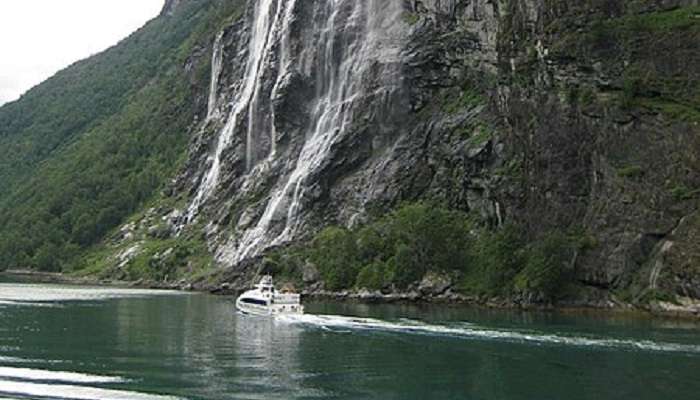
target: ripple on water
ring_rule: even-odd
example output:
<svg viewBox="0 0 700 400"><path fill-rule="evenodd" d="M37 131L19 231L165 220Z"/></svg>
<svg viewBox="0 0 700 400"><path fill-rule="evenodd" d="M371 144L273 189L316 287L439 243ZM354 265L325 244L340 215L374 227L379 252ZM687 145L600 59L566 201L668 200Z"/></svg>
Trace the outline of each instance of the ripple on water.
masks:
<svg viewBox="0 0 700 400"><path fill-rule="evenodd" d="M4 398L54 398L78 400L164 400L179 399L176 397L144 393L118 389L119 385L129 382L126 378L62 371L55 371L27 368L18 368L17 365L36 364L40 360L29 360L3 355L0 358L0 363L14 365L12 366L0 366L0 400ZM95 302L120 298L142 298L169 295L185 295L186 293L174 291L154 290L79 287L33 284L0 284L0 307L7 310L17 307L64 307L66 302ZM9 353L18 349L0 346L0 352ZM118 387L116 388L94 387L105 385ZM45 365L49 361L40 363Z"/></svg>

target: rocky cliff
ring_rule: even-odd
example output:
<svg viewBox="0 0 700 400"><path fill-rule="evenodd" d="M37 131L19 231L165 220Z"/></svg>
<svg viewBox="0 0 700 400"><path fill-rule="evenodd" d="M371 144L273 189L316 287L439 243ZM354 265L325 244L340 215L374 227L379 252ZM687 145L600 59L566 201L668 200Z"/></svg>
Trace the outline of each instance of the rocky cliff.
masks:
<svg viewBox="0 0 700 400"><path fill-rule="evenodd" d="M700 188L700 58L700 8L697 1L397 0L340 1L263 0L249 1L209 43L193 53L185 67L209 63L211 74L209 90L198 94L199 111L186 162L157 205L124 226L107 247L115 256L107 263L110 276L129 276L124 270L142 253L156 269L180 247L168 244L148 253L149 241L202 241L213 258L217 278L240 283L270 250L309 240L326 225L360 226L404 202L428 201L474 215L490 231L515 224L532 243L554 232L564 232L578 242L565 267L574 288L567 297L600 302L635 301L651 296L667 300L700 299L699 204ZM190 260L175 269L193 269Z"/></svg>

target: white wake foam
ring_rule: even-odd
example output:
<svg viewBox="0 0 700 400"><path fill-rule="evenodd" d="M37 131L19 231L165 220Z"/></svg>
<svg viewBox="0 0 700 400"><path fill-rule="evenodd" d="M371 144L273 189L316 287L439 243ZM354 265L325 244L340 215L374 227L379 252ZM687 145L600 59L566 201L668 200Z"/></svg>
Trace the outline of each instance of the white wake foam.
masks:
<svg viewBox="0 0 700 400"><path fill-rule="evenodd" d="M318 327L333 330L360 330L443 336L469 339L496 340L515 342L590 347L616 348L631 350L692 353L700 354L700 345L660 342L656 341L561 335L537 332L494 329L466 323L460 323L447 325L431 324L419 321L403 319L397 322L385 321L376 319L326 315L306 315L288 315L278 316L277 320L284 323L299 324Z"/></svg>
<svg viewBox="0 0 700 400"><path fill-rule="evenodd" d="M60 307L60 304L41 302L20 301L4 300L0 300L0 307L5 306L21 306L44 307Z"/></svg>
<svg viewBox="0 0 700 400"><path fill-rule="evenodd" d="M22 368L4 367L0 366L0 377L7 378L18 379L28 381L56 381L69 383L92 384L122 383L126 381L124 378L84 374L72 372L54 371L36 369Z"/></svg>
<svg viewBox="0 0 700 400"><path fill-rule="evenodd" d="M13 396L51 398L78 400L177 400L177 397L165 396L128 391L107 389L83 386L69 385L53 385L24 382L0 380L0 396Z"/></svg>

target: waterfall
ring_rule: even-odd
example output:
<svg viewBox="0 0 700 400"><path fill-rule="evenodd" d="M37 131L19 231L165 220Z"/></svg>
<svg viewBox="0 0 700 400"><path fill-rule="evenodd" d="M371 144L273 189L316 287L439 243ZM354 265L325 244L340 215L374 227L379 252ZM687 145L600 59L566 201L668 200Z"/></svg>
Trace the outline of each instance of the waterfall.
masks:
<svg viewBox="0 0 700 400"><path fill-rule="evenodd" d="M264 73L260 71L250 102L246 135L246 171L251 171L260 161L273 155L275 147L274 113L268 102L275 97L281 82L285 79L289 64L289 40L290 26L293 19L293 13L296 0L279 0L277 6L278 13L269 33L268 46L265 50L265 59L261 69L268 68L277 75L274 88L271 95L264 90ZM277 49L278 56L272 49L278 44Z"/></svg>
<svg viewBox="0 0 700 400"><path fill-rule="evenodd" d="M211 74L207 115L206 119L210 120L214 115L216 108L218 96L218 87L223 64L223 39L224 31L221 31L216 38L213 47L211 66Z"/></svg>
<svg viewBox="0 0 700 400"><path fill-rule="evenodd" d="M278 23L279 17L282 10L281 4L285 0L260 0L255 8L255 13L251 30L244 81L241 89L235 95L234 105L223 128L218 135L218 141L214 153L210 158L210 168L204 177L188 210L188 221L192 221L198 212L200 207L209 197L219 183L221 164L224 151L230 146L239 118L244 111L253 114L257 110L248 110L251 100L261 83L262 63L265 54L270 52L269 46L272 42L271 38L275 32L274 28ZM217 91L220 72L212 68L212 81L217 80L217 86L212 88Z"/></svg>
<svg viewBox="0 0 700 400"><path fill-rule="evenodd" d="M365 82L375 61L391 62L398 60L398 50L381 46L381 41L387 39L386 26L399 24L401 9L399 2L382 0L359 1L351 0L338 0L324 4L329 8L329 16L321 27L318 42L303 50L306 55L314 54L311 70L316 72L316 97L312 113L312 123L307 133L305 143L297 159L295 167L284 183L273 193L263 215L255 227L245 232L232 261L237 262L256 255L266 247L281 244L293 238L302 224L303 199L309 187L307 179L321 168L326 161L332 145L345 134L353 119L356 102L361 99L368 89ZM274 237L270 237L271 225L280 217L286 219L283 231ZM377 89L391 91L393 86Z"/></svg>
<svg viewBox="0 0 700 400"><path fill-rule="evenodd" d="M294 18L293 13L296 4L296 0L289 0L286 7L281 30L282 36L280 42L279 70L277 76L270 98L274 99L278 97L281 86L285 83L291 65L290 52L290 38L291 24ZM270 110L270 121L269 125L270 135L270 152L269 157L274 158L276 154L276 146L277 134L275 126L275 115L274 110ZM251 130L256 126L250 123L248 127L249 132L247 138L252 138ZM252 143L247 143L248 147L252 146Z"/></svg>
<svg viewBox="0 0 700 400"><path fill-rule="evenodd" d="M377 99L387 100L399 84L396 69L400 62L400 37L406 26L401 17L404 3L400 0L258 0L247 2L250 10L246 28L248 33L247 55L229 62L245 63L245 70L231 95L232 105L223 128L219 131L216 146L209 159L208 168L188 209L188 221L192 221L201 207L217 189L225 156L235 137L245 142L245 171L232 171L233 175L244 180L240 189L243 193L266 177L273 185L261 216L239 232L221 253L222 262L233 263L258 255L267 248L293 239L304 225L306 199L315 183L313 177L323 172L332 160L333 147L349 134L357 108ZM294 101L304 113L304 125L290 147L278 148L275 101L286 94L285 90L292 76L299 77L309 97ZM223 54L221 39L217 38L214 48L209 110L210 118L218 117L216 103L220 102L218 90ZM299 24L294 24L299 16L304 16Z"/></svg>

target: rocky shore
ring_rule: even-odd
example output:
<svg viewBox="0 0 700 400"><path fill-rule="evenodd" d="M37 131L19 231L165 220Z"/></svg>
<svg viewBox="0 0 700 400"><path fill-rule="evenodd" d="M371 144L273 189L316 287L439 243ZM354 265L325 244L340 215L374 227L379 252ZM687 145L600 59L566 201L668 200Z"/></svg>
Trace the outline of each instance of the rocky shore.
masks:
<svg viewBox="0 0 700 400"><path fill-rule="evenodd" d="M330 301L372 304L433 304L449 306L477 307L499 309L516 309L538 311L588 311L606 313L639 313L655 317L693 319L700 319L700 301L688 298L678 298L673 301L656 301L645 304L631 304L612 298L595 298L570 300L565 299L552 303L528 303L522 299L510 298L467 296L456 292L443 281L429 283L425 281L408 291L385 291L364 289L335 291L325 290L319 283L300 291L304 299L316 301ZM175 282L157 282L144 280L134 281L124 281L91 277L81 277L58 273L49 273L24 270L8 270L0 273L0 278L5 277L14 281L77 285L190 291L223 296L237 296L246 288L228 283L210 284L205 283Z"/></svg>
<svg viewBox="0 0 700 400"><path fill-rule="evenodd" d="M546 303L528 304L515 299L466 296L457 293L449 292L438 295L427 295L416 291L391 293L385 294L378 291L370 291L364 290L335 292L322 290L316 291L305 291L301 294L306 298L316 300L326 300L375 304L404 303L457 305L501 309L514 309L544 311L579 311L584 310L617 313L621 312L638 313L644 313L652 316L700 319L700 302L687 298L678 299L674 302L659 301L643 305L637 305L614 300L585 301L577 300L562 300L555 303Z"/></svg>

